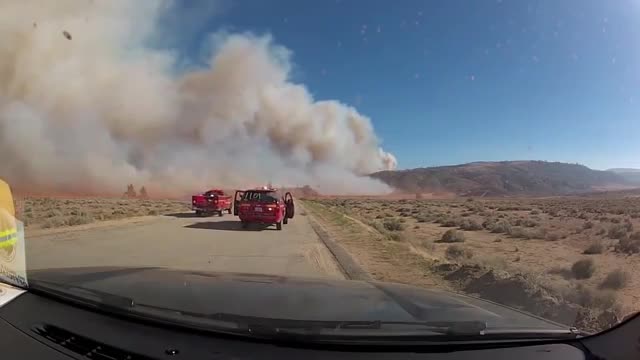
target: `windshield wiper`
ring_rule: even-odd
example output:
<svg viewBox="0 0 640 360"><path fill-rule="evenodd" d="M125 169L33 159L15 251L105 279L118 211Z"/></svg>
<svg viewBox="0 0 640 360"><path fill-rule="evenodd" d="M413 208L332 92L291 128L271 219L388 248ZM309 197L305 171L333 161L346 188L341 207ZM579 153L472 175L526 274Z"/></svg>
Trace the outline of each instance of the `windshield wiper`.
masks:
<svg viewBox="0 0 640 360"><path fill-rule="evenodd" d="M264 324L254 325L249 323L249 331L252 335L279 339L297 341L339 341L359 342L382 341L386 342L423 341L534 341L546 339L575 339L582 335L573 329L502 328L494 329L487 329L486 323L481 321L463 321L459 322L451 321L398 322L390 321L354 321L352 322L343 322L336 326L285 326L268 326Z"/></svg>
<svg viewBox="0 0 640 360"><path fill-rule="evenodd" d="M549 339L568 339L582 336L575 328L559 329L519 328L487 328L486 322L480 321L423 321L419 322L391 321L347 321L343 322L331 321L299 321L277 320L271 323L266 322L249 322L248 326L251 333L255 335L289 338L301 338L310 337L320 340L361 338L365 339L369 338L393 340L424 340L428 339L443 340L443 336L448 340L526 340Z"/></svg>
<svg viewBox="0 0 640 360"><path fill-rule="evenodd" d="M112 294L98 290L83 287L69 284L62 284L41 280L29 281L29 290L49 294L67 299L78 301L91 305L96 304L123 309L133 308L135 305L134 299L128 297Z"/></svg>
<svg viewBox="0 0 640 360"><path fill-rule="evenodd" d="M431 321L413 322L391 321L330 321L279 319L248 316L224 313L220 313L202 314L157 307L144 304L138 304L139 306L146 307L179 313L186 316L219 321L233 322L249 329L281 333L285 330L303 330L303 332L312 332L320 330L348 331L351 330L382 330L390 326L407 327L414 327L420 331L426 330L433 332L454 335L482 335L487 326L485 322L479 321Z"/></svg>
<svg viewBox="0 0 640 360"><path fill-rule="evenodd" d="M135 308L159 311L175 316L176 315L188 318L198 319L200 324L202 320L209 320L218 327L224 323L233 324L236 330L243 330L253 335L271 336L278 335L315 335L326 334L328 330L333 334L342 334L346 335L368 330L379 331L394 326L404 328L413 326L418 333L426 331L430 333L460 336L469 335L482 335L487 327L487 323L480 321L431 321L413 322L391 321L332 321L310 320L279 319L224 313L200 313L164 307L148 304L136 303ZM393 330L389 330L385 335L393 336Z"/></svg>
<svg viewBox="0 0 640 360"><path fill-rule="evenodd" d="M425 321L415 322L393 321L367 321L363 322L357 321L343 322L339 327L341 329L380 329L384 326L388 326L393 325L415 327L435 332L439 332L455 335L465 335L469 334L476 335L481 335L487 327L486 322L478 321Z"/></svg>
<svg viewBox="0 0 640 360"><path fill-rule="evenodd" d="M392 321L303 321L278 320L271 322L248 322L251 333L259 333L263 335L315 335L322 336L326 335L351 337L366 334L370 336L374 335L387 337L404 336L408 334L421 335L425 332L436 335L441 334L456 336L468 336L483 335L487 326L485 322L479 321L432 321L414 322Z"/></svg>

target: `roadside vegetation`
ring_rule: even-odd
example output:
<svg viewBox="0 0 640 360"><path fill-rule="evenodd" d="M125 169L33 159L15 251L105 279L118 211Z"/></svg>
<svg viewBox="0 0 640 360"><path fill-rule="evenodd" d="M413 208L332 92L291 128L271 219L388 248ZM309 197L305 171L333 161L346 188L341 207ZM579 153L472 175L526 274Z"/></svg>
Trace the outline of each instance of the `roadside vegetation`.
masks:
<svg viewBox="0 0 640 360"><path fill-rule="evenodd" d="M68 199L44 198L27 198L19 202L19 212L18 217L25 223L25 227L32 229L43 229L82 225L102 221L144 216L151 216L190 211L189 203L172 200L151 200L139 198L108 199L102 198Z"/></svg>
<svg viewBox="0 0 640 360"><path fill-rule="evenodd" d="M584 198L574 197L535 199L487 199L473 198L438 200L415 196L416 199L313 198L304 200L305 207L326 226L334 226L333 231L354 258L362 262L375 279L425 286L448 288L473 294L588 330L599 330L609 327L631 312L640 310L635 300L640 294L640 279L630 276L640 264L640 198ZM349 228L348 236L344 236L344 228ZM512 299L504 299L506 293Z"/></svg>

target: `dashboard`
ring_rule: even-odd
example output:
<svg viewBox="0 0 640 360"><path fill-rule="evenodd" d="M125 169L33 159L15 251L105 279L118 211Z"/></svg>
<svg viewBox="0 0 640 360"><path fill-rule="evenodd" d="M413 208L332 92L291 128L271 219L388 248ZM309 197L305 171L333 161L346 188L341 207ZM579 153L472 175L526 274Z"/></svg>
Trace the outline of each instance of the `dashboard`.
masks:
<svg viewBox="0 0 640 360"><path fill-rule="evenodd" d="M560 359L565 360L599 358L589 354L579 341L514 347L490 348L421 347L389 348L318 346L308 347L289 344L254 341L138 322L74 306L46 297L27 292L0 308L0 359L121 359L136 360L159 359L255 359L259 358L278 359L438 359Z"/></svg>

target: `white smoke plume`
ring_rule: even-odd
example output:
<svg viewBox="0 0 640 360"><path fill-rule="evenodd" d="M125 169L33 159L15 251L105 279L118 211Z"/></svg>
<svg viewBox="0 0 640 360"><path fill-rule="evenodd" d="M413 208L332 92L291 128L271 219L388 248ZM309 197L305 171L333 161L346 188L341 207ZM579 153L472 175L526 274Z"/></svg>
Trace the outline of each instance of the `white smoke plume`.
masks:
<svg viewBox="0 0 640 360"><path fill-rule="evenodd" d="M328 193L376 193L388 191L387 186L362 175L379 170L395 168L395 157L382 150L369 119L353 108L336 101L315 101L304 86L290 81L291 53L268 36L220 33L211 35L212 52L208 66L179 72L177 52L149 45L166 33L181 30L163 28L158 24L161 16L172 8L170 3L158 1L128 0L95 1L91 0L0 0L0 176L16 186L64 192L119 193L129 183L145 185L152 191L164 194L183 194L213 186L240 188L268 182L290 186L308 184Z"/></svg>

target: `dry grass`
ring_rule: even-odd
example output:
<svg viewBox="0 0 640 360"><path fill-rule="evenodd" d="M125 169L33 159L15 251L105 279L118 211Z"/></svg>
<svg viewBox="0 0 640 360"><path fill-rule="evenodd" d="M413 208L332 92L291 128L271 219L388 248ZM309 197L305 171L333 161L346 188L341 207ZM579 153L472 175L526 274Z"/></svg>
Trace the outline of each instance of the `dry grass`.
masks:
<svg viewBox="0 0 640 360"><path fill-rule="evenodd" d="M610 289L617 290L621 289L625 287L629 284L631 278L629 274L621 269L617 269L607 275L600 285L600 288L605 289Z"/></svg>
<svg viewBox="0 0 640 360"><path fill-rule="evenodd" d="M471 259L473 255L473 253L471 250L464 247L460 245L451 245L446 248L445 254L447 258L452 260L465 259Z"/></svg>
<svg viewBox="0 0 640 360"><path fill-rule="evenodd" d="M579 283L577 286L569 290L566 297L573 302L581 306L592 309L607 309L616 305L616 299L615 294L607 291L601 291L588 288Z"/></svg>
<svg viewBox="0 0 640 360"><path fill-rule="evenodd" d="M615 224L611 226L610 225L608 232L608 237L612 239L621 239L627 236L627 228L624 226L620 224Z"/></svg>
<svg viewBox="0 0 640 360"><path fill-rule="evenodd" d="M395 218L384 220L382 224L385 229L389 231L401 231L405 229L405 225L398 219Z"/></svg>
<svg viewBox="0 0 640 360"><path fill-rule="evenodd" d="M474 231L481 230L483 229L482 225L477 221L472 219L464 219L459 227L463 230L470 231Z"/></svg>
<svg viewBox="0 0 640 360"><path fill-rule="evenodd" d="M439 242L446 243L451 243L464 242L465 240L465 236L463 232L454 229L450 229L445 232L442 236Z"/></svg>
<svg viewBox="0 0 640 360"><path fill-rule="evenodd" d="M513 237L527 240L532 239L545 239L546 235L546 230L541 228L535 229L530 229L522 227L516 227L511 227L508 234Z"/></svg>
<svg viewBox="0 0 640 360"><path fill-rule="evenodd" d="M41 228L54 228L87 224L100 221L111 220L142 216L157 215L190 211L190 203L170 200L117 199L106 199L98 198L76 199L32 198L26 198L22 204L22 220L28 228L34 229Z"/></svg>
<svg viewBox="0 0 640 360"><path fill-rule="evenodd" d="M583 253L588 255L601 254L605 251L605 246L602 241L598 240L593 242L585 249Z"/></svg>
<svg viewBox="0 0 640 360"><path fill-rule="evenodd" d="M640 240L635 240L630 238L624 237L620 239L618 243L615 247L615 251L621 253L629 254L633 254L640 253Z"/></svg>
<svg viewBox="0 0 640 360"><path fill-rule="evenodd" d="M591 259L582 259L577 261L572 265L571 270L573 276L577 279L587 279L593 276L596 270L595 262Z"/></svg>
<svg viewBox="0 0 640 360"><path fill-rule="evenodd" d="M424 239L421 244L425 249L431 253L435 252L436 248L436 246L433 241Z"/></svg>
<svg viewBox="0 0 640 360"><path fill-rule="evenodd" d="M503 219L498 221L494 224L489 223L487 227L491 232L496 233L503 233L510 234L512 231L512 227L509 221Z"/></svg>
<svg viewBox="0 0 640 360"><path fill-rule="evenodd" d="M392 241L397 241L397 242L406 240L405 234L397 232L387 233L386 236L387 238Z"/></svg>

